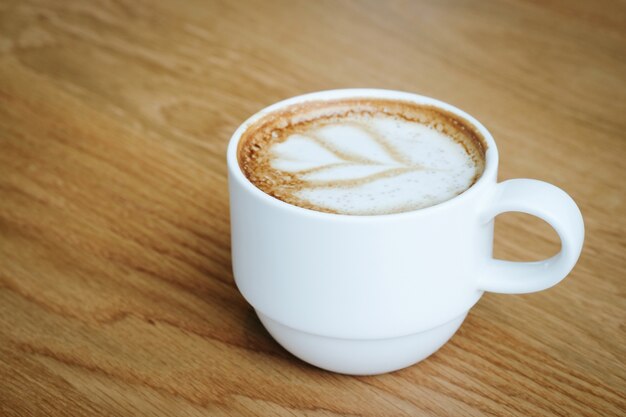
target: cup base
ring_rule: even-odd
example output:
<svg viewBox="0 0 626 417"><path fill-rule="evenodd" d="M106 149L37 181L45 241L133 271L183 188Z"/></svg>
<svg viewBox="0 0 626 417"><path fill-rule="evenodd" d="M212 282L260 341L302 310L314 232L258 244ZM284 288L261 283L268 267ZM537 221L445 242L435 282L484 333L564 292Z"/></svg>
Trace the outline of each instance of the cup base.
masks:
<svg viewBox="0 0 626 417"><path fill-rule="evenodd" d="M300 331L273 320L257 310L257 314L263 324L276 341L295 356L317 367L334 372L353 375L372 375L390 372L410 366L426 358L436 351L452 337L465 318L467 313L434 328L420 332L399 337L380 339L345 339L322 336Z"/></svg>

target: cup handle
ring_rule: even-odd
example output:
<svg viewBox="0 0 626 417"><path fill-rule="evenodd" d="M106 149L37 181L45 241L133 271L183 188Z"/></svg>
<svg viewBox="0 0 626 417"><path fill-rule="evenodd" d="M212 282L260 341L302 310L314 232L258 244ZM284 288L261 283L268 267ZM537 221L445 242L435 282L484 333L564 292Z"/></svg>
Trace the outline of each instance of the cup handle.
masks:
<svg viewBox="0 0 626 417"><path fill-rule="evenodd" d="M561 251L550 259L534 262L517 262L494 259L489 259L478 284L481 290L499 293L530 293L550 288L563 280L573 268L581 253L584 237L584 224L580 210L571 197L558 187L542 181L527 179L513 179L497 184L493 200L481 215L481 222L489 223L499 214L512 211L530 214L542 219L552 226L561 239Z"/></svg>

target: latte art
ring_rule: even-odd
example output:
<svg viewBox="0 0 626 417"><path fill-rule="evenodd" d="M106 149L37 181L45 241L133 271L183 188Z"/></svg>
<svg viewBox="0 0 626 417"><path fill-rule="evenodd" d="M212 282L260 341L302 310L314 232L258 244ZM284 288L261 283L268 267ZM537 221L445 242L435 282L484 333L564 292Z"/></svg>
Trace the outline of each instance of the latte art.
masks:
<svg viewBox="0 0 626 417"><path fill-rule="evenodd" d="M315 210L343 214L364 215L387 214L414 210L434 205L452 198L469 188L481 174L484 166L484 145L477 133L457 117L435 108L397 101L355 99L332 102L313 102L295 106L279 113L267 115L245 131L239 150L240 165L250 181L264 192L288 203Z"/></svg>

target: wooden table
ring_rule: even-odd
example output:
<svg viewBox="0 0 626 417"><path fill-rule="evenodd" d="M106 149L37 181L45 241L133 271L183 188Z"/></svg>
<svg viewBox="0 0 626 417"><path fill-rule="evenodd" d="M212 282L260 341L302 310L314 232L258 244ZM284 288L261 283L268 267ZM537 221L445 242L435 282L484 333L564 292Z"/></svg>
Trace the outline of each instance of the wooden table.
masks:
<svg viewBox="0 0 626 417"><path fill-rule="evenodd" d="M0 4L0 416L109 415L192 416L207 415L388 416L623 416L626 411L626 161L626 7L616 1L572 2L514 0L497 2L321 1L80 1L3 0ZM533 176L567 189L586 216L587 239L579 264L563 283L547 292L520 296L486 294L451 341L427 361L395 373L373 377L349 377L322 371L295 359L272 340L235 287L231 271L225 149L232 131L249 115L274 101L309 91L352 86L382 87L423 93L457 105L482 121L497 138L501 155L501 179ZM541 259L559 250L556 235L547 225L529 216L506 214L497 221L496 256L518 260Z"/></svg>

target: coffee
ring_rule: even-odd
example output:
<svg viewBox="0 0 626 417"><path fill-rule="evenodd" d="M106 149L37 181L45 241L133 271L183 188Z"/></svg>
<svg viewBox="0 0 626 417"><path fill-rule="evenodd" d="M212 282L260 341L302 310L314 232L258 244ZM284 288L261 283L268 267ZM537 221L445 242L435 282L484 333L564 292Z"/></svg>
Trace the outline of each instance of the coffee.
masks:
<svg viewBox="0 0 626 417"><path fill-rule="evenodd" d="M313 210L340 214L361 215L389 214L410 211L435 205L450 199L471 187L484 171L486 145L481 135L471 124L460 117L437 107L396 100L355 98L337 100L311 101L293 105L265 115L249 126L243 134L238 149L238 162L245 176L258 188L267 194L290 204Z"/></svg>

